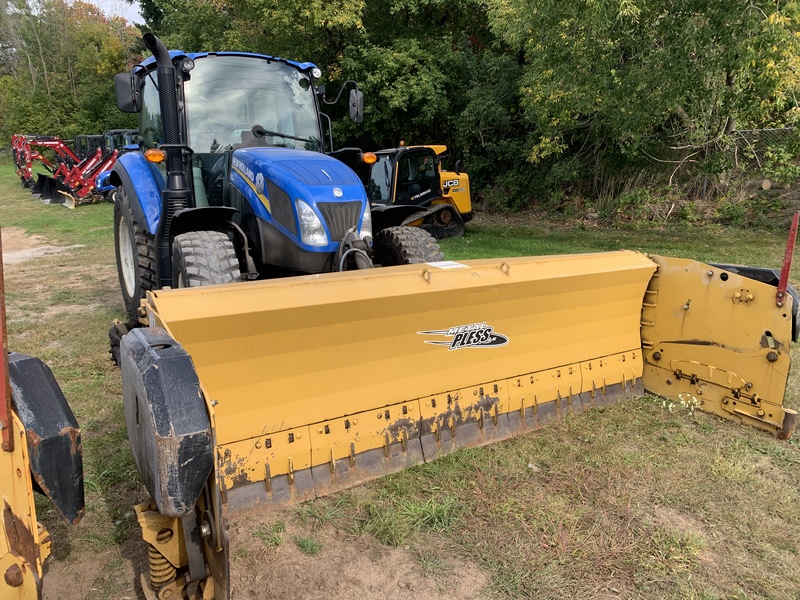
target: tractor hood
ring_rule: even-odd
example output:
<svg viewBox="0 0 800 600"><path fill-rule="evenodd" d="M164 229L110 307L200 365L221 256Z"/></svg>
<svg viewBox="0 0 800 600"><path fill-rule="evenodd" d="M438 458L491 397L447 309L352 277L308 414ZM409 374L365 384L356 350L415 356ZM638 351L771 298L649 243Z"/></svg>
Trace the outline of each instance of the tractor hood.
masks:
<svg viewBox="0 0 800 600"><path fill-rule="evenodd" d="M283 148L260 147L256 148L242 148L234 150L231 160L230 180L248 199L255 209L260 203L269 213L271 203L278 199L270 197L284 192L291 200L300 199L314 208L321 202L348 202L357 201L366 207L367 200L363 184L354 172L340 161L318 152ZM264 213L258 216L269 218Z"/></svg>

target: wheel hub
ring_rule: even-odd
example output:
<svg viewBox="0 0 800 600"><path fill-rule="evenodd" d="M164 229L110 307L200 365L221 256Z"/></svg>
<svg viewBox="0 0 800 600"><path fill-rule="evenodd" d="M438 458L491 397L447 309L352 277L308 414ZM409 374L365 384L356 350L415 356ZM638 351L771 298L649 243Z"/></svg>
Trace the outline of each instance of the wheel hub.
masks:
<svg viewBox="0 0 800 600"><path fill-rule="evenodd" d="M127 296L133 298L135 291L135 281L136 275L135 262L133 248L133 242L127 218L123 217L119 219L118 231L120 268L125 289Z"/></svg>

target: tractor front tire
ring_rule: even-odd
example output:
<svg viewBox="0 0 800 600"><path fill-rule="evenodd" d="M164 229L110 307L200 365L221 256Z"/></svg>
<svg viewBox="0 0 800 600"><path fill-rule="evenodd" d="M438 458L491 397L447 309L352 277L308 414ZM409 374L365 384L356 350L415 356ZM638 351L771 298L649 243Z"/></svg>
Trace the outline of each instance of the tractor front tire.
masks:
<svg viewBox="0 0 800 600"><path fill-rule="evenodd" d="M232 242L225 234L215 231L193 231L176 236L172 247L172 268L173 288L195 287L241 281L239 262Z"/></svg>
<svg viewBox="0 0 800 600"><path fill-rule="evenodd" d="M117 269L123 299L128 316L131 321L137 321L140 301L145 298L146 292L156 289L155 254L155 245L154 238L135 218L131 209L125 188L121 186L118 190L118 200L114 205L114 233Z"/></svg>
<svg viewBox="0 0 800 600"><path fill-rule="evenodd" d="M384 229L376 234L373 245L373 261L376 266L390 266L408 264L415 264L440 261L444 258L436 240L426 231L420 228L405 226L397 226Z"/></svg>

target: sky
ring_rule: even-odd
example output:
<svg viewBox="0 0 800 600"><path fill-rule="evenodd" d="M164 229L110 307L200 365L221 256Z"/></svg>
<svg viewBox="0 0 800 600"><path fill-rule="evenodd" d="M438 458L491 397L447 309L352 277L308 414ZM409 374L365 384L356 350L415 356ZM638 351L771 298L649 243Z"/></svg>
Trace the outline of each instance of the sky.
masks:
<svg viewBox="0 0 800 600"><path fill-rule="evenodd" d="M136 22L141 23L142 19L139 10L139 6L138 2L130 4L122 0L85 0L97 6L108 16L123 16L132 24Z"/></svg>

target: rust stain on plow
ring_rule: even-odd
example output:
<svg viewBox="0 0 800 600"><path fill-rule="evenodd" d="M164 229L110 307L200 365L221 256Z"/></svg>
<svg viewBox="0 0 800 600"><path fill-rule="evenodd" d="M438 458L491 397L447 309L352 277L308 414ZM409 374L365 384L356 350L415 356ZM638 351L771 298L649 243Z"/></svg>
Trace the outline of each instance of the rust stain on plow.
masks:
<svg viewBox="0 0 800 600"><path fill-rule="evenodd" d="M41 443L42 439L35 431L31 430L26 430L27 436L30 447L34 450L38 449L38 447Z"/></svg>
<svg viewBox="0 0 800 600"><path fill-rule="evenodd" d="M21 557L30 565L37 565L38 549L33 534L26 526L23 520L16 515L6 500L4 500L4 506L3 515L4 525L11 552Z"/></svg>
<svg viewBox="0 0 800 600"><path fill-rule="evenodd" d="M82 451L81 444L79 441L80 437L80 429L68 426L66 426L59 431L59 433L62 437L67 435L70 439L70 454L75 455Z"/></svg>

